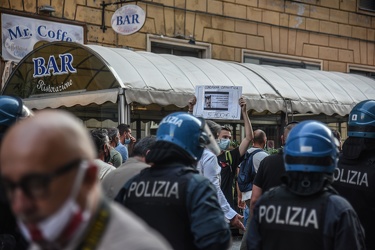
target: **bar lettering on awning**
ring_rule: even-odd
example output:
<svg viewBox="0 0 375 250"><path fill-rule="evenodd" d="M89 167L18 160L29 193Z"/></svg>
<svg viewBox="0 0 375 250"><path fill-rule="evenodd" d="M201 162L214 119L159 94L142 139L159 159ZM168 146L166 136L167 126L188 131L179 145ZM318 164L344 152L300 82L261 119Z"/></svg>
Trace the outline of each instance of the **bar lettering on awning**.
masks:
<svg viewBox="0 0 375 250"><path fill-rule="evenodd" d="M60 67L59 68L58 61L52 54L49 58L47 64L46 61L43 57L33 58L32 60L34 64L34 70L33 77L35 78L47 76L51 76L51 72L52 70L52 75L60 75L72 73L77 73L77 70L73 67L72 62L73 64L73 55L69 53L65 53L67 54L59 54L60 63Z"/></svg>

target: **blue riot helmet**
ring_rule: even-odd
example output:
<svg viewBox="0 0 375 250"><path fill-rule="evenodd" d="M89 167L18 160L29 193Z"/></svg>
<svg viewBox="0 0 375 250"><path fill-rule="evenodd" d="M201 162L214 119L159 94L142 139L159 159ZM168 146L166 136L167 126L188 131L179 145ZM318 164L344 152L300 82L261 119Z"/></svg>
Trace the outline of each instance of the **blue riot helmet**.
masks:
<svg viewBox="0 0 375 250"><path fill-rule="evenodd" d="M163 118L159 125L157 132L157 136L156 141L163 141L168 142L177 146L181 149L185 151L190 157L196 161L200 159L202 155L204 148L207 147L216 154L220 153L220 150L203 118L197 118L189 114L182 112L177 112L169 115Z"/></svg>
<svg viewBox="0 0 375 250"><path fill-rule="evenodd" d="M348 128L348 136L353 137L371 138L375 138L375 100L366 100L357 104L352 110L349 115Z"/></svg>
<svg viewBox="0 0 375 250"><path fill-rule="evenodd" d="M0 98L0 133L1 135L13 124L17 121L21 119L26 118L32 115L32 112L25 106L20 98L15 96L9 96L1 95Z"/></svg>
<svg viewBox="0 0 375 250"><path fill-rule="evenodd" d="M289 134L284 149L284 159L286 171L308 172L325 173L333 173L333 172L337 165L338 159L338 145L337 141L334 137L332 131L323 123L316 121L305 121L296 125Z"/></svg>

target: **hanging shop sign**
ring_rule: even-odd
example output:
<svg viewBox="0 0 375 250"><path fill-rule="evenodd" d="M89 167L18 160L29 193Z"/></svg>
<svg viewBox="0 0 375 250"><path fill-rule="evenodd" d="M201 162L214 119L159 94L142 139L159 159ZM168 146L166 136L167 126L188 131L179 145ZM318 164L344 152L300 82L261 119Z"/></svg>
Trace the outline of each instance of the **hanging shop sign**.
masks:
<svg viewBox="0 0 375 250"><path fill-rule="evenodd" d="M84 30L83 26L60 23L59 22L47 21L2 13L1 15L2 43L2 55L5 60L19 61L27 54L34 49L35 44L40 41L46 41L50 42L55 41L60 41L75 42L83 44L84 40Z"/></svg>
<svg viewBox="0 0 375 250"><path fill-rule="evenodd" d="M117 33L124 35L128 35L132 34L136 32L142 28L145 22L145 13L143 9L136 5L126 5L116 10L116 11L113 15L111 20L111 24L114 31Z"/></svg>

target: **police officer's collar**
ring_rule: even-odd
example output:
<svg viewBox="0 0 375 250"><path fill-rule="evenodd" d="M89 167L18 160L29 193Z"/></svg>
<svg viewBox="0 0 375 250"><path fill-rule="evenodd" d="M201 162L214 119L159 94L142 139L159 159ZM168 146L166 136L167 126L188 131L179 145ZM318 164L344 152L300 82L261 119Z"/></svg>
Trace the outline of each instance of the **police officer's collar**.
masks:
<svg viewBox="0 0 375 250"><path fill-rule="evenodd" d="M320 192L328 185L332 182L332 176L324 173L311 173L303 172L291 171L284 174L281 179L284 184L285 184L287 189L291 192L297 195L302 196L307 196L315 194Z"/></svg>
<svg viewBox="0 0 375 250"><path fill-rule="evenodd" d="M166 164L158 164L154 165L150 168L149 169L145 169L145 172L149 171L151 172L165 170L171 171L172 170L177 169L192 170L190 171L199 173L199 172L194 165L188 165L180 163L168 163ZM141 172L143 172L142 170Z"/></svg>
<svg viewBox="0 0 375 250"><path fill-rule="evenodd" d="M358 159L363 151L374 151L375 149L375 139L369 138L352 137L348 137L345 141L343 145L343 152L342 150L343 156L347 159Z"/></svg>

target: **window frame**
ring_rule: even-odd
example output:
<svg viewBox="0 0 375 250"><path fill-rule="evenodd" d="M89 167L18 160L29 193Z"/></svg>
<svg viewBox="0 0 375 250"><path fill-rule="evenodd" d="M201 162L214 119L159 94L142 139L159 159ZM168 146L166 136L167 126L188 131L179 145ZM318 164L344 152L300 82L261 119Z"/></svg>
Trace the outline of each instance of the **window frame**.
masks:
<svg viewBox="0 0 375 250"><path fill-rule="evenodd" d="M292 56L280 54L265 52L264 52L249 50L244 49L243 51L242 49L242 63L245 63L245 59L246 57L250 57L256 59L268 61L276 63L284 63L286 64L281 66L286 67L288 67L289 64L290 66L297 65L306 65L303 67L293 67L296 68L313 69L308 67L310 66L319 69L314 69L317 70L323 70L323 60L317 59L313 59L304 57ZM273 65L271 64L257 64L260 65Z"/></svg>
<svg viewBox="0 0 375 250"><path fill-rule="evenodd" d="M370 9L366 7L361 6L361 2L364 1L372 2L368 0L359 0L358 3L358 8L360 11L371 12L375 14L375 2L372 1L373 7L373 9Z"/></svg>
<svg viewBox="0 0 375 250"><path fill-rule="evenodd" d="M358 71L365 73L363 75L367 76L375 80L375 67L368 66L355 64L348 64L347 67L347 73L355 74L351 72L351 70L359 72Z"/></svg>
<svg viewBox="0 0 375 250"><path fill-rule="evenodd" d="M170 46L171 47L176 46L186 48L187 50L192 49L201 51L201 57L199 58L211 59L212 45L208 43L199 42L195 41L195 44L191 44L189 43L190 39L189 37L188 39L184 37L180 39L181 38L174 38L168 37L161 35L157 35L147 34L147 48L146 48L148 52L151 52L152 48L152 43L166 44L166 47Z"/></svg>

